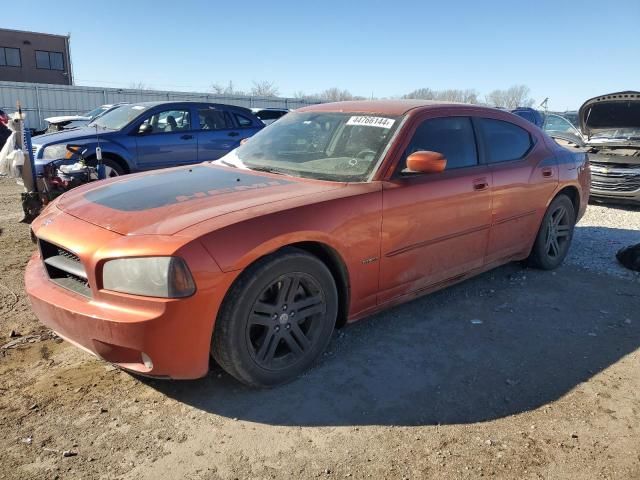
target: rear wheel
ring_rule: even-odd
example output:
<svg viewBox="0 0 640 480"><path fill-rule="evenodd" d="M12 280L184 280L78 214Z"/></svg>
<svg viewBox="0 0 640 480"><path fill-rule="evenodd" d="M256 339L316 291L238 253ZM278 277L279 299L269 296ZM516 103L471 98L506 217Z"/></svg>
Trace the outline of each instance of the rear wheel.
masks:
<svg viewBox="0 0 640 480"><path fill-rule="evenodd" d="M338 304L336 285L328 268L318 258L294 248L265 258L248 268L230 289L219 313L212 341L212 354L217 362L229 373L245 384L262 387L277 385L294 379L314 362L326 347L330 339L337 316Z"/></svg>
<svg viewBox="0 0 640 480"><path fill-rule="evenodd" d="M532 266L542 269L549 270L557 268L563 261L567 254L571 243L574 229L576 216L573 204L569 198L565 195L561 194L554 199L549 206L545 214L532 251L528 259L528 263Z"/></svg>

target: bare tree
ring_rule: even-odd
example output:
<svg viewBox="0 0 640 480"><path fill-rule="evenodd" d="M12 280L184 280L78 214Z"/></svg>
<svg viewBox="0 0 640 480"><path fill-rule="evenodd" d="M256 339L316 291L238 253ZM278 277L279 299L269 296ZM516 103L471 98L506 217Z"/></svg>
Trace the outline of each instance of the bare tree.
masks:
<svg viewBox="0 0 640 480"><path fill-rule="evenodd" d="M490 105L501 108L512 109L519 107L530 107L535 103L534 99L530 97L530 88L524 85L515 85L505 90L497 89L491 92L486 96L486 100Z"/></svg>
<svg viewBox="0 0 640 480"><path fill-rule="evenodd" d="M353 100L354 97L348 90L344 89L342 90L336 87L332 87L318 94L317 97L324 101L331 102L344 101Z"/></svg>
<svg viewBox="0 0 640 480"><path fill-rule="evenodd" d="M229 81L226 86L219 83L214 83L210 86L210 90L214 93L220 95L245 95L244 91L235 89L233 81Z"/></svg>
<svg viewBox="0 0 640 480"><path fill-rule="evenodd" d="M153 88L143 82L139 81L140 82L132 82L130 83L128 88L130 89L139 90L150 90Z"/></svg>
<svg viewBox="0 0 640 480"><path fill-rule="evenodd" d="M274 82L264 80L258 82L254 81L253 86L251 90L251 94L255 96L270 97L274 97L278 95L279 91L278 87L276 86Z"/></svg>
<svg viewBox="0 0 640 480"><path fill-rule="evenodd" d="M449 101L467 103L478 103L478 92L473 89L459 90L461 89L450 89L439 91L435 91L428 88L420 88L402 96L402 98L409 99L421 99L428 100Z"/></svg>

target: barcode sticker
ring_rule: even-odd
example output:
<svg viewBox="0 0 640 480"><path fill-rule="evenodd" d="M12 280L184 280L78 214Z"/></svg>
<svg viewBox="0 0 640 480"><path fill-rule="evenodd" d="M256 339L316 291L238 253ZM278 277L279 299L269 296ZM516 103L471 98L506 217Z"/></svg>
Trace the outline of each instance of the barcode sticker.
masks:
<svg viewBox="0 0 640 480"><path fill-rule="evenodd" d="M396 120L382 117L360 116L353 116L347 121L346 125L355 126L370 126L384 128L388 129L392 127Z"/></svg>

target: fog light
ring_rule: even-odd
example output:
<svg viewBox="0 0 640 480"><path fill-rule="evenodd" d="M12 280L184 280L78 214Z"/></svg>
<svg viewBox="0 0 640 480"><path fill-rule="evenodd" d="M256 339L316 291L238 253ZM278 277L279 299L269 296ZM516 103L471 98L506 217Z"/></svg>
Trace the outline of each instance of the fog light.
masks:
<svg viewBox="0 0 640 480"><path fill-rule="evenodd" d="M146 353L142 352L141 355L142 360L146 368L147 368L150 370L154 369L153 368L153 363L151 359Z"/></svg>

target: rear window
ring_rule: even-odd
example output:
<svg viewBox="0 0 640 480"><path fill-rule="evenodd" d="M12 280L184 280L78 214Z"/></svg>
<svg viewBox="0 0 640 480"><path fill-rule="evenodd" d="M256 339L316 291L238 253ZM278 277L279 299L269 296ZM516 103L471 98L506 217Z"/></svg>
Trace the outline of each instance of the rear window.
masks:
<svg viewBox="0 0 640 480"><path fill-rule="evenodd" d="M253 121L251 119L240 114L235 114L236 120L237 121L239 126L242 127L249 127L253 125Z"/></svg>
<svg viewBox="0 0 640 480"><path fill-rule="evenodd" d="M256 116L262 120L274 120L278 119L288 112L269 110L264 110L256 112Z"/></svg>
<svg viewBox="0 0 640 480"><path fill-rule="evenodd" d="M484 141L487 159L487 163L496 163L521 159L528 153L532 146L532 140L528 131L512 123L499 120L484 118L478 118L479 128Z"/></svg>

